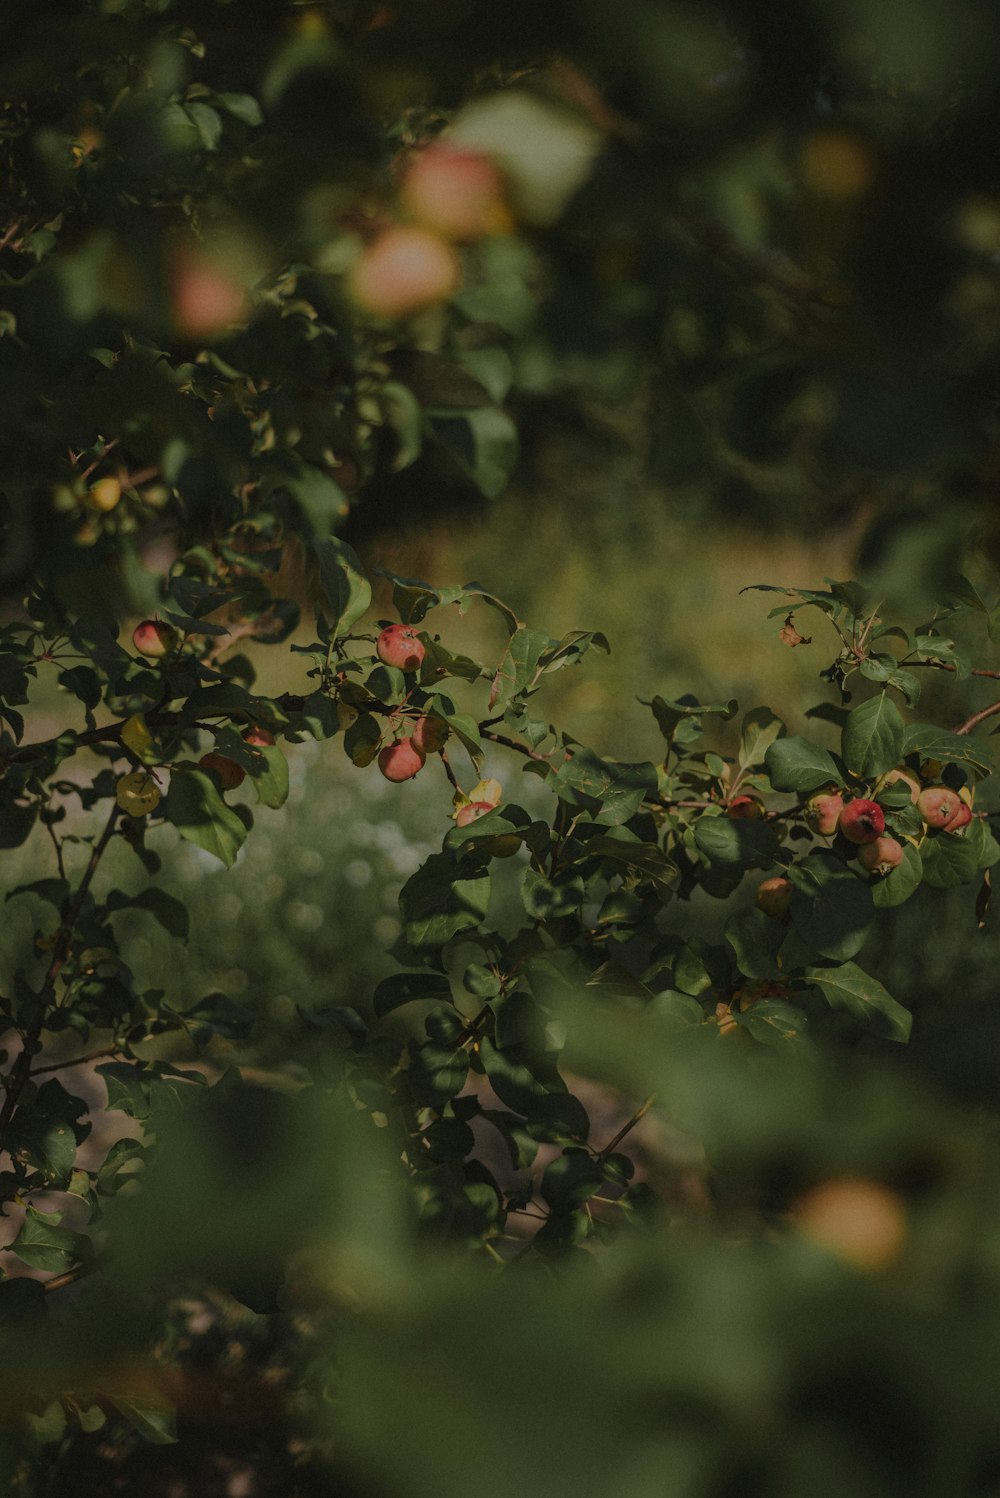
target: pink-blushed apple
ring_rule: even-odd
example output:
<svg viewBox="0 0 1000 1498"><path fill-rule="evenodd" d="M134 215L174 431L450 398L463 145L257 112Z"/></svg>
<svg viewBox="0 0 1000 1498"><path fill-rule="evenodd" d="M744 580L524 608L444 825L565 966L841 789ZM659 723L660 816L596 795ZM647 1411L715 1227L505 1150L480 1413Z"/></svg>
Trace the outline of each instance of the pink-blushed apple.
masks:
<svg viewBox="0 0 1000 1498"><path fill-rule="evenodd" d="M764 808L762 803L755 797L748 795L738 795L726 805L725 815L729 818L735 820L748 819L752 820L761 819L764 815Z"/></svg>
<svg viewBox="0 0 1000 1498"><path fill-rule="evenodd" d="M734 995L734 1000L738 1000L740 1012L745 1012L758 1002L764 999L771 998L788 999L788 988L782 983L770 980L762 980L748 984Z"/></svg>
<svg viewBox="0 0 1000 1498"><path fill-rule="evenodd" d="M783 920L788 916L792 890L791 882L783 876L776 876L763 880L756 890L756 904L765 914L775 919Z"/></svg>
<svg viewBox="0 0 1000 1498"><path fill-rule="evenodd" d="M844 805L843 797L837 792L821 792L809 797L804 810L804 819L812 831L818 835L831 836L836 832Z"/></svg>
<svg viewBox="0 0 1000 1498"><path fill-rule="evenodd" d="M137 652L150 659L158 659L168 654L178 643L178 632L169 624L156 619L144 619L133 629L132 640Z"/></svg>
<svg viewBox="0 0 1000 1498"><path fill-rule="evenodd" d="M857 846L873 842L884 833L885 819L883 810L876 802L862 798L856 798L846 804L840 814L838 821L839 830L846 839Z"/></svg>
<svg viewBox="0 0 1000 1498"><path fill-rule="evenodd" d="M916 805L924 821L932 828L944 829L964 804L956 792L944 785L925 787L919 794Z"/></svg>
<svg viewBox="0 0 1000 1498"><path fill-rule="evenodd" d="M868 871L885 877L903 860L904 850L901 844L891 836L884 835L860 847L858 855L859 863Z"/></svg>
<svg viewBox="0 0 1000 1498"><path fill-rule="evenodd" d="M958 833L971 823L973 814L971 807L963 800L954 815L945 825L944 830L951 833Z"/></svg>
<svg viewBox="0 0 1000 1498"><path fill-rule="evenodd" d="M242 735L243 741L252 747L258 748L274 746L275 742L275 737L270 731L258 724L252 726L244 731Z"/></svg>
<svg viewBox="0 0 1000 1498"><path fill-rule="evenodd" d="M174 247L169 268L169 291L172 321L175 329L182 337L208 340L219 337L235 325L246 321L250 312L250 303L246 288L228 272L198 249L179 245Z"/></svg>
<svg viewBox="0 0 1000 1498"><path fill-rule="evenodd" d="M488 156L440 141L423 149L411 159L402 182L401 199L407 213L427 228L451 240L472 241L490 234L508 232L513 222L505 200L504 182L498 168Z"/></svg>
<svg viewBox="0 0 1000 1498"><path fill-rule="evenodd" d="M388 319L404 317L446 300L457 290L461 279L460 265L454 248L438 235L423 227L412 225L397 225L385 229L363 250L348 275L348 289L353 299L362 310L374 316Z"/></svg>
<svg viewBox="0 0 1000 1498"><path fill-rule="evenodd" d="M416 720L411 735L413 743L426 755L438 752L442 749L449 735L448 725L440 718L429 716L424 716Z"/></svg>
<svg viewBox="0 0 1000 1498"><path fill-rule="evenodd" d="M426 648L415 630L407 625L399 624L389 626L382 630L376 641L376 653L383 664L400 669L404 672L414 672L418 670L426 653Z"/></svg>
<svg viewBox="0 0 1000 1498"><path fill-rule="evenodd" d="M494 806L486 802L470 802L460 808L454 817L457 827L465 827L494 810Z"/></svg>
<svg viewBox="0 0 1000 1498"><path fill-rule="evenodd" d="M424 754L408 739L402 739L382 749L378 756L378 767L383 776L391 782L398 783L412 779L423 767L426 761Z"/></svg>
<svg viewBox="0 0 1000 1498"><path fill-rule="evenodd" d="M860 1270L871 1272L887 1269L902 1255L909 1234L904 1202L894 1190L872 1179L843 1176L830 1179L814 1186L796 1199L791 1208L791 1222L803 1236Z"/></svg>
<svg viewBox="0 0 1000 1498"><path fill-rule="evenodd" d="M237 788L245 778L245 771L238 763L227 756L209 751L198 760L198 767L217 776L223 792Z"/></svg>

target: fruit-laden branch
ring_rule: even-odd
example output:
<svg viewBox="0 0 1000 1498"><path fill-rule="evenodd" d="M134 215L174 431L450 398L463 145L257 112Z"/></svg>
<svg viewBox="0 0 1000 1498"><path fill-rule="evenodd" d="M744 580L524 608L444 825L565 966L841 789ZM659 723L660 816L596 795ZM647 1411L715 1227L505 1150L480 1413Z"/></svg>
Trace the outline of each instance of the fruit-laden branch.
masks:
<svg viewBox="0 0 1000 1498"><path fill-rule="evenodd" d="M22 1036L22 1048L4 1082L6 1094L0 1113L0 1146L31 1074L31 1066L45 1023L57 979L69 955L73 932L101 858L114 834L120 810L117 804L113 804L105 828L92 848L90 857L65 919L58 932L52 958L39 997L38 1015Z"/></svg>

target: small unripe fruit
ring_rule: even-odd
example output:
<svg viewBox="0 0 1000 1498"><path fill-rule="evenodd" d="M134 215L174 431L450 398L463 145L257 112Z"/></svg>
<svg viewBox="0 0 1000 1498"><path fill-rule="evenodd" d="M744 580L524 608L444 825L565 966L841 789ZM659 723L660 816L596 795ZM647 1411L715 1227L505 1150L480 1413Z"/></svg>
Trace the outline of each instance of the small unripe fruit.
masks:
<svg viewBox="0 0 1000 1498"><path fill-rule="evenodd" d="M120 481L115 476L106 476L96 481L90 488L88 498L93 508L105 513L109 512L115 508L120 501L122 490Z"/></svg>
<svg viewBox="0 0 1000 1498"><path fill-rule="evenodd" d="M861 845L873 842L884 833L885 822L884 811L875 801L857 798L845 805L839 817L838 826L841 833L849 841L856 845Z"/></svg>
<svg viewBox="0 0 1000 1498"><path fill-rule="evenodd" d="M841 814L844 808L844 802L840 793L819 793L811 797L806 804L804 815L806 823L814 833L825 836L831 836L836 832Z"/></svg>
<svg viewBox="0 0 1000 1498"><path fill-rule="evenodd" d="M971 823L972 817L971 807L963 801L954 815L945 825L944 830L951 833L959 832Z"/></svg>
<svg viewBox="0 0 1000 1498"><path fill-rule="evenodd" d="M141 817L155 810L162 798L160 789L151 773L144 770L138 770L123 775L117 780L115 789L116 801L120 809L132 817Z"/></svg>
<svg viewBox="0 0 1000 1498"><path fill-rule="evenodd" d="M937 829L945 828L963 805L957 793L944 786L930 786L922 790L917 800L917 809L928 826Z"/></svg>
<svg viewBox="0 0 1000 1498"><path fill-rule="evenodd" d="M440 718L425 716L418 719L414 725L411 738L415 746L426 755L439 752L448 738L449 732L447 724Z"/></svg>
<svg viewBox="0 0 1000 1498"><path fill-rule="evenodd" d="M725 813L727 817L734 820L751 819L761 819L764 815L764 808L761 802L754 797L747 795L741 795L736 797L727 805Z"/></svg>
<svg viewBox="0 0 1000 1498"><path fill-rule="evenodd" d="M388 626L380 633L376 642L376 653L383 663L406 672L413 672L418 670L425 656L426 648L416 632L409 626L400 624Z"/></svg>
<svg viewBox="0 0 1000 1498"><path fill-rule="evenodd" d="M921 789L920 783L915 775L895 768L885 776L883 784L886 788L893 783L904 782L910 788L911 802L916 805Z"/></svg>
<svg viewBox="0 0 1000 1498"><path fill-rule="evenodd" d="M459 261L451 245L429 230L414 226L394 226L385 230L362 251L349 276L349 289L356 303L365 311L377 317L390 318L404 317L447 299L457 290L460 280Z"/></svg>
<svg viewBox="0 0 1000 1498"><path fill-rule="evenodd" d="M469 241L509 229L511 220L504 199L503 180L494 162L479 153L440 142L427 147L412 159L402 183L401 196L406 210L425 226L448 239Z"/></svg>
<svg viewBox="0 0 1000 1498"><path fill-rule="evenodd" d="M787 878L778 876L766 879L759 885L756 894L756 905L767 915L775 919L782 920L786 918L789 912L792 889L791 883Z"/></svg>
<svg viewBox="0 0 1000 1498"><path fill-rule="evenodd" d="M178 638L177 631L167 623L153 619L145 619L138 624L133 632L132 639L134 647L139 653L151 659L161 658L170 652L176 646Z"/></svg>
<svg viewBox="0 0 1000 1498"><path fill-rule="evenodd" d="M275 745L275 737L271 732L259 725L255 725L245 730L242 736L244 742L250 746L256 748L269 747Z"/></svg>
<svg viewBox="0 0 1000 1498"><path fill-rule="evenodd" d="M889 836L880 836L875 841L861 846L858 856L859 863L867 870L884 877L901 863L904 851L902 845L895 839Z"/></svg>
<svg viewBox="0 0 1000 1498"><path fill-rule="evenodd" d="M425 765L425 757L410 739L403 739L382 749L378 756L378 767L383 776L389 781L397 783L412 779Z"/></svg>
<svg viewBox="0 0 1000 1498"><path fill-rule="evenodd" d="M198 768L208 772L214 772L218 778L223 792L237 788L245 778L245 771L238 763L227 756L209 751L198 760Z"/></svg>

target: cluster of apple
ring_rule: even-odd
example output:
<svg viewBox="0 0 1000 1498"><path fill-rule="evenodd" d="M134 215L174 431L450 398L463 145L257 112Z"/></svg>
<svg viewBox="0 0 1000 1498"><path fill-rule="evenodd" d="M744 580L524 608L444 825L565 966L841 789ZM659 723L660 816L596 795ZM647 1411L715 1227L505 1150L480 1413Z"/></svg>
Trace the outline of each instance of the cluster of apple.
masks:
<svg viewBox="0 0 1000 1498"><path fill-rule="evenodd" d="M127 773L117 781L116 798L120 808L132 816L144 816L157 808L162 796L155 773L148 768ZM150 660L162 659L177 649L182 641L182 635L175 627L160 619L143 619L134 629L132 639L136 651ZM198 760L198 768L212 775L223 793L237 788L245 778L244 768L230 757L210 750ZM262 725L254 724L243 732L242 739L250 748L263 748L275 745L274 735Z"/></svg>
<svg viewBox="0 0 1000 1498"><path fill-rule="evenodd" d="M846 799L834 786L810 796L803 810L804 820L815 834L829 837L839 833L846 841L856 847L858 861L865 871L885 878L903 861L904 849L899 839L885 833L885 812L877 801L861 797ZM909 771L897 767L882 778L882 789L896 782L908 785L912 804L916 806L926 829L959 834L972 822L971 799L943 784L923 784ZM788 914L792 886L787 878L776 876L763 881L757 889L756 901L759 908L776 919L783 919ZM734 812L731 805L727 813L738 818L757 815L756 811L740 808ZM739 797L737 801L756 801L751 797Z"/></svg>
<svg viewBox="0 0 1000 1498"><path fill-rule="evenodd" d="M406 166L399 189L399 203L404 219L381 227L362 250L349 273L348 288L360 309L378 318L402 318L449 299L461 284L461 266L456 246L509 230L512 222L502 175L490 157L439 139L416 153Z"/></svg>

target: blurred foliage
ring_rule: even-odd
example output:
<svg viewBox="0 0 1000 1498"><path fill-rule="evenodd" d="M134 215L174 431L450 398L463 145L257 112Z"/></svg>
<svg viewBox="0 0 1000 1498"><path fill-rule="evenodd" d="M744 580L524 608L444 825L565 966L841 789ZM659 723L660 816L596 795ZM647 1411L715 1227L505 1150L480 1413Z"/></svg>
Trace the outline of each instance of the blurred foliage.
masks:
<svg viewBox="0 0 1000 1498"><path fill-rule="evenodd" d="M1000 1494L993 1388L997 1375L996 969L990 727L996 605L1000 213L996 28L989 0L776 0L552 0L545 6L477 0L8 0L0 17L0 508L4 531L0 841L13 894L4 922L4 1211L0 1479L13 1494L261 1492L292 1498L530 1492L692 1498ZM883 882L863 876L844 837L816 848L803 802L829 779L879 798L908 861ZM412 172L442 144L497 175L480 224L455 230L418 203ZM419 714L441 711L462 769L435 760L433 794L376 780L373 760ZM428 663L412 682L368 649L369 579L344 537L400 578L376 580L376 609L418 629ZM884 776L895 764L978 798L966 836L931 829ZM793 877L789 922L753 910L741 880L777 866ZM418 244L434 286L377 289L379 256ZM157 610L171 642L163 657L128 652L122 622ZM199 754L206 735L257 798L232 801ZM547 675L607 641L616 654L591 672ZM736 788L768 798L758 819L727 816ZM756 584L781 585L770 625L762 622ZM437 593L412 575L482 577ZM320 772L320 741L337 739L341 769ZM258 747L242 735L264 723L282 739ZM544 674L546 722L526 709ZM902 606L908 632L876 629Z"/></svg>

